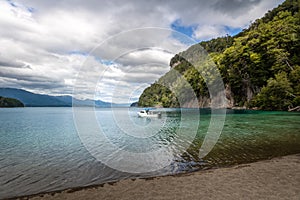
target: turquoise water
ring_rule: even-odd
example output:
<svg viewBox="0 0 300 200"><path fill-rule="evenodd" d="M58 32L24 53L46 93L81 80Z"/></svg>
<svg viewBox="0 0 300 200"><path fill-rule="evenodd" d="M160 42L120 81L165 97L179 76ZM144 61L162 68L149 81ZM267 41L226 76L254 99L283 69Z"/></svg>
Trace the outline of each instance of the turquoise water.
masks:
<svg viewBox="0 0 300 200"><path fill-rule="evenodd" d="M169 148L170 153L174 156L169 166L155 172L136 174L121 172L106 166L91 155L82 142L77 134L73 118L72 108L13 108L13 109L0 109L0 198L5 198L63 189L67 188L84 186L133 177L143 177L179 173L251 162L289 154L300 153L300 113L251 111L238 111L228 110L224 127L221 136L211 152L204 158L198 158L199 150L207 131L211 117L210 110L200 110L200 125L198 129L198 110L187 110L185 120L189 123L182 127L180 110L172 109L165 110L161 119L152 119L138 118L135 110L122 108L114 110L115 117L110 109L96 109L96 116L100 126L110 141L120 149L135 152L148 152L163 146L168 146L177 136L176 130L181 129L184 135L181 139L190 139L189 136L196 125L197 134L187 151L179 154L175 147ZM115 159L117 155L107 155L106 160ZM105 147L100 150L106 152ZM178 143L178 148L183 144ZM90 127L88 123L86 127Z"/></svg>

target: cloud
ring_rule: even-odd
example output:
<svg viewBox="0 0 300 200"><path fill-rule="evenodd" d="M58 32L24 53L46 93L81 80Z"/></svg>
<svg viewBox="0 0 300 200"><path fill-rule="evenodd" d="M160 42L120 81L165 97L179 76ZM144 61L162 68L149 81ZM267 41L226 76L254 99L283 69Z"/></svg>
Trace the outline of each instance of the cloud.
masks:
<svg viewBox="0 0 300 200"><path fill-rule="evenodd" d="M174 56L174 53L168 52L162 49L138 49L121 56L116 60L117 62L121 63L126 66L127 65L141 65L149 63L155 63L167 65L169 64L169 60Z"/></svg>
<svg viewBox="0 0 300 200"><path fill-rule="evenodd" d="M205 25L203 26L198 26L196 30L194 32L193 37L196 38L200 38L204 40L209 40L207 39L214 38L220 36L226 35L227 33L226 28L222 26Z"/></svg>
<svg viewBox="0 0 300 200"><path fill-rule="evenodd" d="M8 60L5 58L1 59L1 56L0 58L0 68L6 67L19 68L30 68L30 65L29 64L23 63L16 61L12 60Z"/></svg>
<svg viewBox="0 0 300 200"><path fill-rule="evenodd" d="M170 59L174 54L184 50L193 43L183 35L169 31L172 28L198 40L208 39L230 33L230 29L241 29L246 27L250 22L262 16L267 11L278 5L284 0L267 1L255 0L214 0L210 1L198 0L182 1L178 0L170 1L141 1L137 0L125 1L118 0L112 1L103 1L93 0L87 1L75 0L53 1L27 0L12 0L8 1L0 1L0 82L2 87L16 87L39 93L58 94L72 94L74 84L80 85L78 95L82 98L94 98L96 92L89 86L97 80L101 80L97 89L101 88L99 99L113 100L113 91L119 97L114 99L120 102L128 100L125 94L133 94L135 100L145 87L156 80L170 69L168 65ZM101 79L103 70L107 70L105 76ZM160 27L155 29L148 27Z"/></svg>
<svg viewBox="0 0 300 200"><path fill-rule="evenodd" d="M213 6L215 9L227 14L229 14L233 16L237 16L243 14L245 11L246 13L250 10L262 1L263 0L222 0L215 2L215 4Z"/></svg>

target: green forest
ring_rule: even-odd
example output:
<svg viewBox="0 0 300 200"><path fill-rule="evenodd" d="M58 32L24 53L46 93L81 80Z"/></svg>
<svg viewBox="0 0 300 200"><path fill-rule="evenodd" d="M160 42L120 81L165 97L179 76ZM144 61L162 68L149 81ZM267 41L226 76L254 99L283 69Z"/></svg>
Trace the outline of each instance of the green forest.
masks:
<svg viewBox="0 0 300 200"><path fill-rule="evenodd" d="M2 97L0 95L0 108L3 107L1 108L17 107L24 107L24 104L18 100L17 99Z"/></svg>
<svg viewBox="0 0 300 200"><path fill-rule="evenodd" d="M177 54L171 59L170 64L172 70L162 77L149 87L144 90L138 101L138 105L144 107L152 106L173 107L180 107L178 99L182 102L184 97L178 97L179 93L175 94L171 92L172 88L184 88L179 81L174 80L174 70L182 75L192 88L199 100L200 107L208 105L200 101L207 101L210 97L207 85L207 81L203 78L202 73L209 74L209 69L203 61L200 73L189 61L192 57L199 56L199 49L204 48L209 55L211 61L215 63L222 77L226 91L226 98L230 99L231 104L226 107L239 107L252 108L264 110L291 110L300 106L300 27L299 0L286 0L283 4L265 14L264 18L258 19L249 26L249 27L233 37L229 36L218 38L202 42L191 47L185 51Z"/></svg>

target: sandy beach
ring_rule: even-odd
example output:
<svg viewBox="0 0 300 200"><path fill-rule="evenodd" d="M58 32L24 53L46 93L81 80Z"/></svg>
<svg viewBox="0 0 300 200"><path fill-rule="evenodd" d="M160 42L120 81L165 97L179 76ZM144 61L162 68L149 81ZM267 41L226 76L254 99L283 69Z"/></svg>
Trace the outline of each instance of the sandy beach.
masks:
<svg viewBox="0 0 300 200"><path fill-rule="evenodd" d="M70 189L59 192L55 192L51 193L32 196L27 198L35 200L70 199L74 200L89 199L122 199L127 200L136 199L295 199L300 200L300 154L297 154L254 163L238 165L228 168L222 168L177 175L173 176L158 177L151 179L146 179L124 180L111 184L107 184L79 189Z"/></svg>

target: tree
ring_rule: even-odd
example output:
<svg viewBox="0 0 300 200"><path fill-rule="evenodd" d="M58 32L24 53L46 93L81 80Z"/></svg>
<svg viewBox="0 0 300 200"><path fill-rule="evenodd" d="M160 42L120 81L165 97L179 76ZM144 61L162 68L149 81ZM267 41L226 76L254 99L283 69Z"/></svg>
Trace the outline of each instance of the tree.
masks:
<svg viewBox="0 0 300 200"><path fill-rule="evenodd" d="M292 95L293 90L291 86L291 82L288 80L287 75L285 72L281 72L275 76L275 80L274 78L270 78L268 81L267 86L263 87L260 93L254 98L253 102L253 106L257 106L259 109L268 110L286 110L292 105L293 93Z"/></svg>

